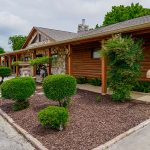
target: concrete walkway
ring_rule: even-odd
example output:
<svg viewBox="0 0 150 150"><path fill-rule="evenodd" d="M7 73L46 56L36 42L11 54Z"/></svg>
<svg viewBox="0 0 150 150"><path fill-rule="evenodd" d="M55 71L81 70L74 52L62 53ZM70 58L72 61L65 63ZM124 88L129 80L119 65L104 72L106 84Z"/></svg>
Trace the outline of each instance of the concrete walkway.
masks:
<svg viewBox="0 0 150 150"><path fill-rule="evenodd" d="M150 93L135 92L133 92L135 91L131 92L131 97L132 99L146 102L150 102ZM99 86L95 86L88 84L78 84L77 87L79 89L90 91L98 93L101 93L101 87ZM111 94L112 92L108 89L107 88L108 92L107 94Z"/></svg>
<svg viewBox="0 0 150 150"><path fill-rule="evenodd" d="M132 134L131 134L123 139L119 141L113 145L109 148L106 150L150 150L150 124L141 129L137 131Z"/></svg>
<svg viewBox="0 0 150 150"><path fill-rule="evenodd" d="M16 131L9 123L0 116L0 150L35 150L35 149L31 144L27 142L27 140Z"/></svg>

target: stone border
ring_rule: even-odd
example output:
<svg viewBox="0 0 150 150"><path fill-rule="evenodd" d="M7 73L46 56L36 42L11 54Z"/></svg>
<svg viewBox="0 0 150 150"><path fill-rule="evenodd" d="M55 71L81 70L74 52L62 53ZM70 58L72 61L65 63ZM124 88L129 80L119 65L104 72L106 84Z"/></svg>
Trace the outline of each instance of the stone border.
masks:
<svg viewBox="0 0 150 150"><path fill-rule="evenodd" d="M147 120L134 127L123 133L119 135L113 139L107 142L106 143L99 146L91 150L106 150L107 149L114 144L118 142L122 139L139 130L143 128L149 124L150 124L150 119L147 119Z"/></svg>
<svg viewBox="0 0 150 150"><path fill-rule="evenodd" d="M25 130L15 123L15 121L2 110L0 108L0 114L6 121L7 119L7 122L13 126L21 135L23 135L24 138L28 140L26 141L28 141L36 148L40 150L48 150L43 144L31 135Z"/></svg>

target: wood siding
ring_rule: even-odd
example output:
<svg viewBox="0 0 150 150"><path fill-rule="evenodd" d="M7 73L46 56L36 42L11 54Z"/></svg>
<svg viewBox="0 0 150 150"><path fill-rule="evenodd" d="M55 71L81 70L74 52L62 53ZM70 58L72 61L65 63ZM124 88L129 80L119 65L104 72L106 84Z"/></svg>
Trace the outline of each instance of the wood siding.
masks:
<svg viewBox="0 0 150 150"><path fill-rule="evenodd" d="M100 42L92 42L94 43L79 44L81 45L72 46L72 51L73 49L72 56L72 74L77 77L81 77L96 78L100 78L101 72L101 60L99 59L93 59L92 56L92 51L95 49L100 49L101 45L100 46Z"/></svg>
<svg viewBox="0 0 150 150"><path fill-rule="evenodd" d="M144 80L150 81L150 79L147 79L146 76L147 71L150 69L150 33L148 34L148 33L140 36L136 36L139 38L142 38L144 42L143 48L144 58L144 59L141 63L142 75L141 79Z"/></svg>
<svg viewBox="0 0 150 150"><path fill-rule="evenodd" d="M99 59L93 59L92 56L92 50L97 49L97 48L100 49L101 47L100 42L94 42L90 43L86 43L73 46L72 47L73 52L72 53L72 75L74 75L75 77L79 77L96 78L101 78L101 60ZM141 80L143 80L150 81L150 79L148 79L146 78L146 74L148 70L149 68L150 70L150 35L149 33L145 33L142 35L135 36L133 37L142 38L144 42L143 49L144 55L144 59L141 63L142 71Z"/></svg>

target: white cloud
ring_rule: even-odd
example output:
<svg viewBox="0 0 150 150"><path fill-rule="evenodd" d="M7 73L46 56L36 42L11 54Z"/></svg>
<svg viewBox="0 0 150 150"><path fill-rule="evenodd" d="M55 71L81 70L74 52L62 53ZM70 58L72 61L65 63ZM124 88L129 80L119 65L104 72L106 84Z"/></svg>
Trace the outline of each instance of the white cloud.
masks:
<svg viewBox="0 0 150 150"><path fill-rule="evenodd" d="M122 0L124 1L118 0L33 0L35 1L28 0L22 1L24 0L14 0L16 1L8 0L0 0L1 7L0 14L0 46L7 47L5 48L9 47L7 45L8 41L4 41L11 35L16 34L26 34L31 30L32 26L39 26L52 28L64 30L75 31L77 30L77 26L81 21L82 18L85 18L87 23L91 26L89 27L94 27L96 23L102 24L103 19L106 12L110 11L112 6L117 5L129 5L133 2L136 3L138 2L144 6L150 8L150 4L149 0Z"/></svg>
<svg viewBox="0 0 150 150"><path fill-rule="evenodd" d="M0 12L0 33L4 35L14 34L17 33L15 34L20 33L25 33L27 30L29 26L28 22L20 18L19 17L7 12Z"/></svg>

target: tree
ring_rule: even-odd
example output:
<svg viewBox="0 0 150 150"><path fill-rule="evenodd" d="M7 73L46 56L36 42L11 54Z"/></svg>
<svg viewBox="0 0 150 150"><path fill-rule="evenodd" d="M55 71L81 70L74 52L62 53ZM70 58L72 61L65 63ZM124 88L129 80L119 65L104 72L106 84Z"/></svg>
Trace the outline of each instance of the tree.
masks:
<svg viewBox="0 0 150 150"><path fill-rule="evenodd" d="M4 49L1 47L0 48L0 54L5 53Z"/></svg>
<svg viewBox="0 0 150 150"><path fill-rule="evenodd" d="M13 36L9 37L9 44L13 45L12 46L13 51L20 50L24 43L25 43L26 37L27 36L18 35Z"/></svg>
<svg viewBox="0 0 150 150"><path fill-rule="evenodd" d="M124 20L129 20L135 18L147 15L150 15L150 9L148 8L143 8L143 6L138 3L134 4L133 2L130 6L126 6L122 5L118 6L112 6L112 10L106 14L104 19L103 24L104 26L112 24L119 22L126 21Z"/></svg>

